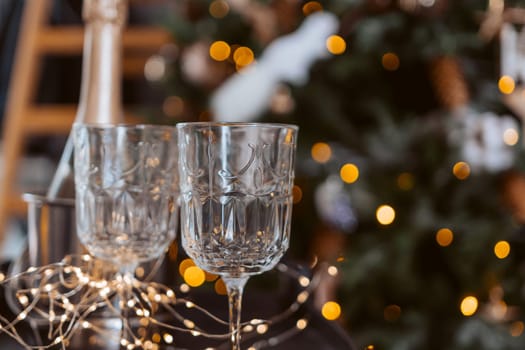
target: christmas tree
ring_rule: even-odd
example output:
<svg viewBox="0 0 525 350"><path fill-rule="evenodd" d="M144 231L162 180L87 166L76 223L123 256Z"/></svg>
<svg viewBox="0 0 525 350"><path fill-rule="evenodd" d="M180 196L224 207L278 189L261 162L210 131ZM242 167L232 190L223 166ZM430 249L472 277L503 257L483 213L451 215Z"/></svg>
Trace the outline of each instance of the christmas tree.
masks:
<svg viewBox="0 0 525 350"><path fill-rule="evenodd" d="M328 277L318 306L333 300L343 308L339 320L347 328L359 349L523 349L525 345L523 315L524 250L521 226L525 221L525 194L520 119L519 77L502 74L501 68L518 71L516 58L503 66L503 61L519 49L514 20L522 14L519 2L423 0L242 1L178 1L167 15L165 24L173 33L176 41L150 63L163 62L166 74L150 74L150 80L163 79L167 93L162 118L172 121L209 119L293 123L300 126L292 247L294 258L309 261L313 256L334 263L334 278Z"/></svg>

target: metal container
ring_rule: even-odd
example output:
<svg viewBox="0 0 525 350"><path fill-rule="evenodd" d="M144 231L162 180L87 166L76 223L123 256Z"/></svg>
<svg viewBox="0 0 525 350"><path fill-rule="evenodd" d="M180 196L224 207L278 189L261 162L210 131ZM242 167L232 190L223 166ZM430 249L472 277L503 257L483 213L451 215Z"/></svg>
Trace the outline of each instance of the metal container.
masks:
<svg viewBox="0 0 525 350"><path fill-rule="evenodd" d="M85 248L80 244L76 233L75 210L75 199L51 199L35 194L24 194L23 199L28 203L28 259L27 263L31 266L41 266L61 261L67 254L81 254L86 252Z"/></svg>

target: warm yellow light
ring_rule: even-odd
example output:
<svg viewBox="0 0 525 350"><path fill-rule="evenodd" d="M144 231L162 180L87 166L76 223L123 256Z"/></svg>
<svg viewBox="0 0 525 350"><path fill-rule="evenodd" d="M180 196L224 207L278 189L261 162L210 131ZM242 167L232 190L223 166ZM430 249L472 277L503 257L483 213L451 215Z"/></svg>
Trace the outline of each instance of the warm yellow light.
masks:
<svg viewBox="0 0 525 350"><path fill-rule="evenodd" d="M503 259L507 257L510 253L511 248L509 243L506 241L500 241L495 244L494 249L494 253L499 259Z"/></svg>
<svg viewBox="0 0 525 350"><path fill-rule="evenodd" d="M400 174L397 178L397 186L402 190L407 191L412 189L414 185L414 177L411 173L405 172Z"/></svg>
<svg viewBox="0 0 525 350"><path fill-rule="evenodd" d="M181 285L180 283L179 290L183 293L188 293L190 290L190 285L189 287L186 283L182 283Z"/></svg>
<svg viewBox="0 0 525 350"><path fill-rule="evenodd" d="M240 46L242 47L239 47L234 51L233 56L234 61L238 66L242 67L246 66L250 64L254 61L254 55L253 51L249 48L244 46Z"/></svg>
<svg viewBox="0 0 525 350"><path fill-rule="evenodd" d="M326 41L326 46L329 52L335 55L339 55L345 52L346 48L346 43L344 39L341 36L337 35L330 35Z"/></svg>
<svg viewBox="0 0 525 350"><path fill-rule="evenodd" d="M167 333L166 332L163 336L164 341L168 344L172 344L173 342L173 336L171 334Z"/></svg>
<svg viewBox="0 0 525 350"><path fill-rule="evenodd" d="M308 323L308 320L306 319L300 319L296 322L296 326L299 330L303 330L307 327Z"/></svg>
<svg viewBox="0 0 525 350"><path fill-rule="evenodd" d="M437 231L436 236L437 237L435 237L438 244L443 247L449 246L452 243L453 239L453 233L450 229L446 228L442 228Z"/></svg>
<svg viewBox="0 0 525 350"><path fill-rule="evenodd" d="M158 333L154 333L152 336L152 341L156 343L160 343L161 339L161 335Z"/></svg>
<svg viewBox="0 0 525 350"><path fill-rule="evenodd" d="M383 68L389 71L394 71L398 69L400 65L400 61L398 56L394 53L390 52L386 53L382 56L382 64Z"/></svg>
<svg viewBox="0 0 525 350"><path fill-rule="evenodd" d="M348 164L343 165L340 170L340 176L343 181L347 183L353 183L358 180L359 174L359 170L357 166L351 163L346 163Z"/></svg>
<svg viewBox="0 0 525 350"><path fill-rule="evenodd" d="M368 345L366 348L366 350L374 350L375 349L374 345Z"/></svg>
<svg viewBox="0 0 525 350"><path fill-rule="evenodd" d="M331 301L325 303L322 307L321 312L324 318L328 320L335 320L339 318L341 313L341 308L340 306L337 302Z"/></svg>
<svg viewBox="0 0 525 350"><path fill-rule="evenodd" d="M472 296L466 296L462 301L460 307L461 313L465 316L471 316L477 311L478 305L478 301L476 297Z"/></svg>
<svg viewBox="0 0 525 350"><path fill-rule="evenodd" d="M188 267L195 266L195 264L192 259L188 258L183 260L182 260L179 266L179 272L181 276L184 276L184 274L186 270Z"/></svg>
<svg viewBox="0 0 525 350"><path fill-rule="evenodd" d="M196 266L190 266L185 270L184 275L184 280L189 286L193 287L197 287L201 285L205 282L206 278L206 276L203 270Z"/></svg>
<svg viewBox="0 0 525 350"><path fill-rule="evenodd" d="M259 324L256 328L256 332L260 334L265 334L268 330L268 325L266 324Z"/></svg>
<svg viewBox="0 0 525 350"><path fill-rule="evenodd" d="M229 7L228 3L224 0L215 0L210 4L209 8L209 12L212 17L220 19L220 18L224 18L229 12Z"/></svg>
<svg viewBox="0 0 525 350"><path fill-rule="evenodd" d="M514 91L515 87L515 82L513 78L509 76L505 75L499 79L498 84L499 90L504 94L510 94Z"/></svg>
<svg viewBox="0 0 525 350"><path fill-rule="evenodd" d="M509 128L504 131L503 136L504 143L509 146L513 146L517 144L519 139L519 135L517 130L513 128Z"/></svg>
<svg viewBox="0 0 525 350"><path fill-rule="evenodd" d="M387 205L381 205L376 211L376 217L378 222L383 225L388 225L392 223L394 221L395 217L395 211L391 206Z"/></svg>
<svg viewBox="0 0 525 350"><path fill-rule="evenodd" d="M220 295L226 295L227 293L226 286L222 278L218 278L220 279L217 279L214 285L215 292Z"/></svg>
<svg viewBox="0 0 525 350"><path fill-rule="evenodd" d="M310 1L303 5L302 10L304 15L307 16L315 12L324 10L323 9L323 7L319 2L315 1Z"/></svg>
<svg viewBox="0 0 525 350"><path fill-rule="evenodd" d="M229 44L223 41L215 41L210 45L209 52L211 58L217 61L223 61L229 58L231 51Z"/></svg>
<svg viewBox="0 0 525 350"><path fill-rule="evenodd" d="M394 305L388 305L384 310L384 319L387 321L391 322L395 321L400 318L401 312L401 308L397 305L392 304Z"/></svg>
<svg viewBox="0 0 525 350"><path fill-rule="evenodd" d="M314 160L319 163L325 163L329 161L331 157L332 153L331 147L326 143L322 142L318 142L313 145L311 151L311 155Z"/></svg>
<svg viewBox="0 0 525 350"><path fill-rule="evenodd" d="M510 334L514 337L518 337L522 335L525 329L525 324L521 321L516 321L511 324L510 330Z"/></svg>
<svg viewBox="0 0 525 350"><path fill-rule="evenodd" d="M302 200L303 194L302 190L299 186L295 185L294 185L292 189L293 199L293 204L297 204Z"/></svg>
<svg viewBox="0 0 525 350"><path fill-rule="evenodd" d="M464 180L470 176L470 166L465 162L462 161L455 163L452 170L453 174L456 178L460 180Z"/></svg>

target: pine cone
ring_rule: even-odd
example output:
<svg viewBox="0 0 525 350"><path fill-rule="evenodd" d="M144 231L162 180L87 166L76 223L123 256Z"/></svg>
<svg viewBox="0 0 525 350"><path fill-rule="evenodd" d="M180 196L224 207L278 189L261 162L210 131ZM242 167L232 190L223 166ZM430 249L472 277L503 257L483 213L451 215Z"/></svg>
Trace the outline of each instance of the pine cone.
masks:
<svg viewBox="0 0 525 350"><path fill-rule="evenodd" d="M469 94L466 81L459 63L456 57L450 56L443 56L438 58L437 58L431 63L430 70L430 78L438 100L446 109L454 109L466 105L469 101Z"/></svg>
<svg viewBox="0 0 525 350"><path fill-rule="evenodd" d="M525 174L515 171L510 171L503 177L503 189L502 187L503 200L505 204L510 210L514 218L517 222L521 224L525 224Z"/></svg>

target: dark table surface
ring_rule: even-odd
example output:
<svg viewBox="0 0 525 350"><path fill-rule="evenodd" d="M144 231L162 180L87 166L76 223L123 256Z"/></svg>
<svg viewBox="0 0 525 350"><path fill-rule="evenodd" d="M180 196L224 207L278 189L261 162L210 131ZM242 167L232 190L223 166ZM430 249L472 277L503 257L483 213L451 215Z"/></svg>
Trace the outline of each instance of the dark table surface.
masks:
<svg viewBox="0 0 525 350"><path fill-rule="evenodd" d="M247 349L252 345L258 342L267 343L256 349L288 350L292 349L313 350L351 350L355 349L348 335L337 322L327 321L308 302L297 310L294 314L271 326L265 334L254 336L255 331L243 337L242 349ZM297 295L297 291L292 283L282 285L276 290L261 288L255 281L253 286L249 282L245 291L242 316L245 321L253 318L266 319L280 313L287 308ZM195 337L185 333L177 332L173 334L174 340L172 345L163 344L159 349L173 350L184 349L203 349L210 348L227 350L229 345L222 340L212 340L202 337ZM203 290L195 289L185 296L208 310L213 314L225 319L227 315L227 297L218 295L208 288ZM119 349L118 344L95 345L99 343L105 343L104 337L83 331L74 336L68 349L98 349L102 350ZM227 329L217 327L217 323L211 322L209 318L196 314L190 316L199 326L212 332L225 333ZM0 349L18 350L24 348L15 341L0 331ZM24 340L34 344L36 338L35 332L25 323L17 326ZM10 319L14 317L3 294L5 290L0 287L0 314ZM296 326L297 319L308 319L308 326L299 332ZM273 345L267 342L271 339L278 339L277 344ZM45 337L47 330L41 329L39 333ZM171 316L167 316L167 324Z"/></svg>

